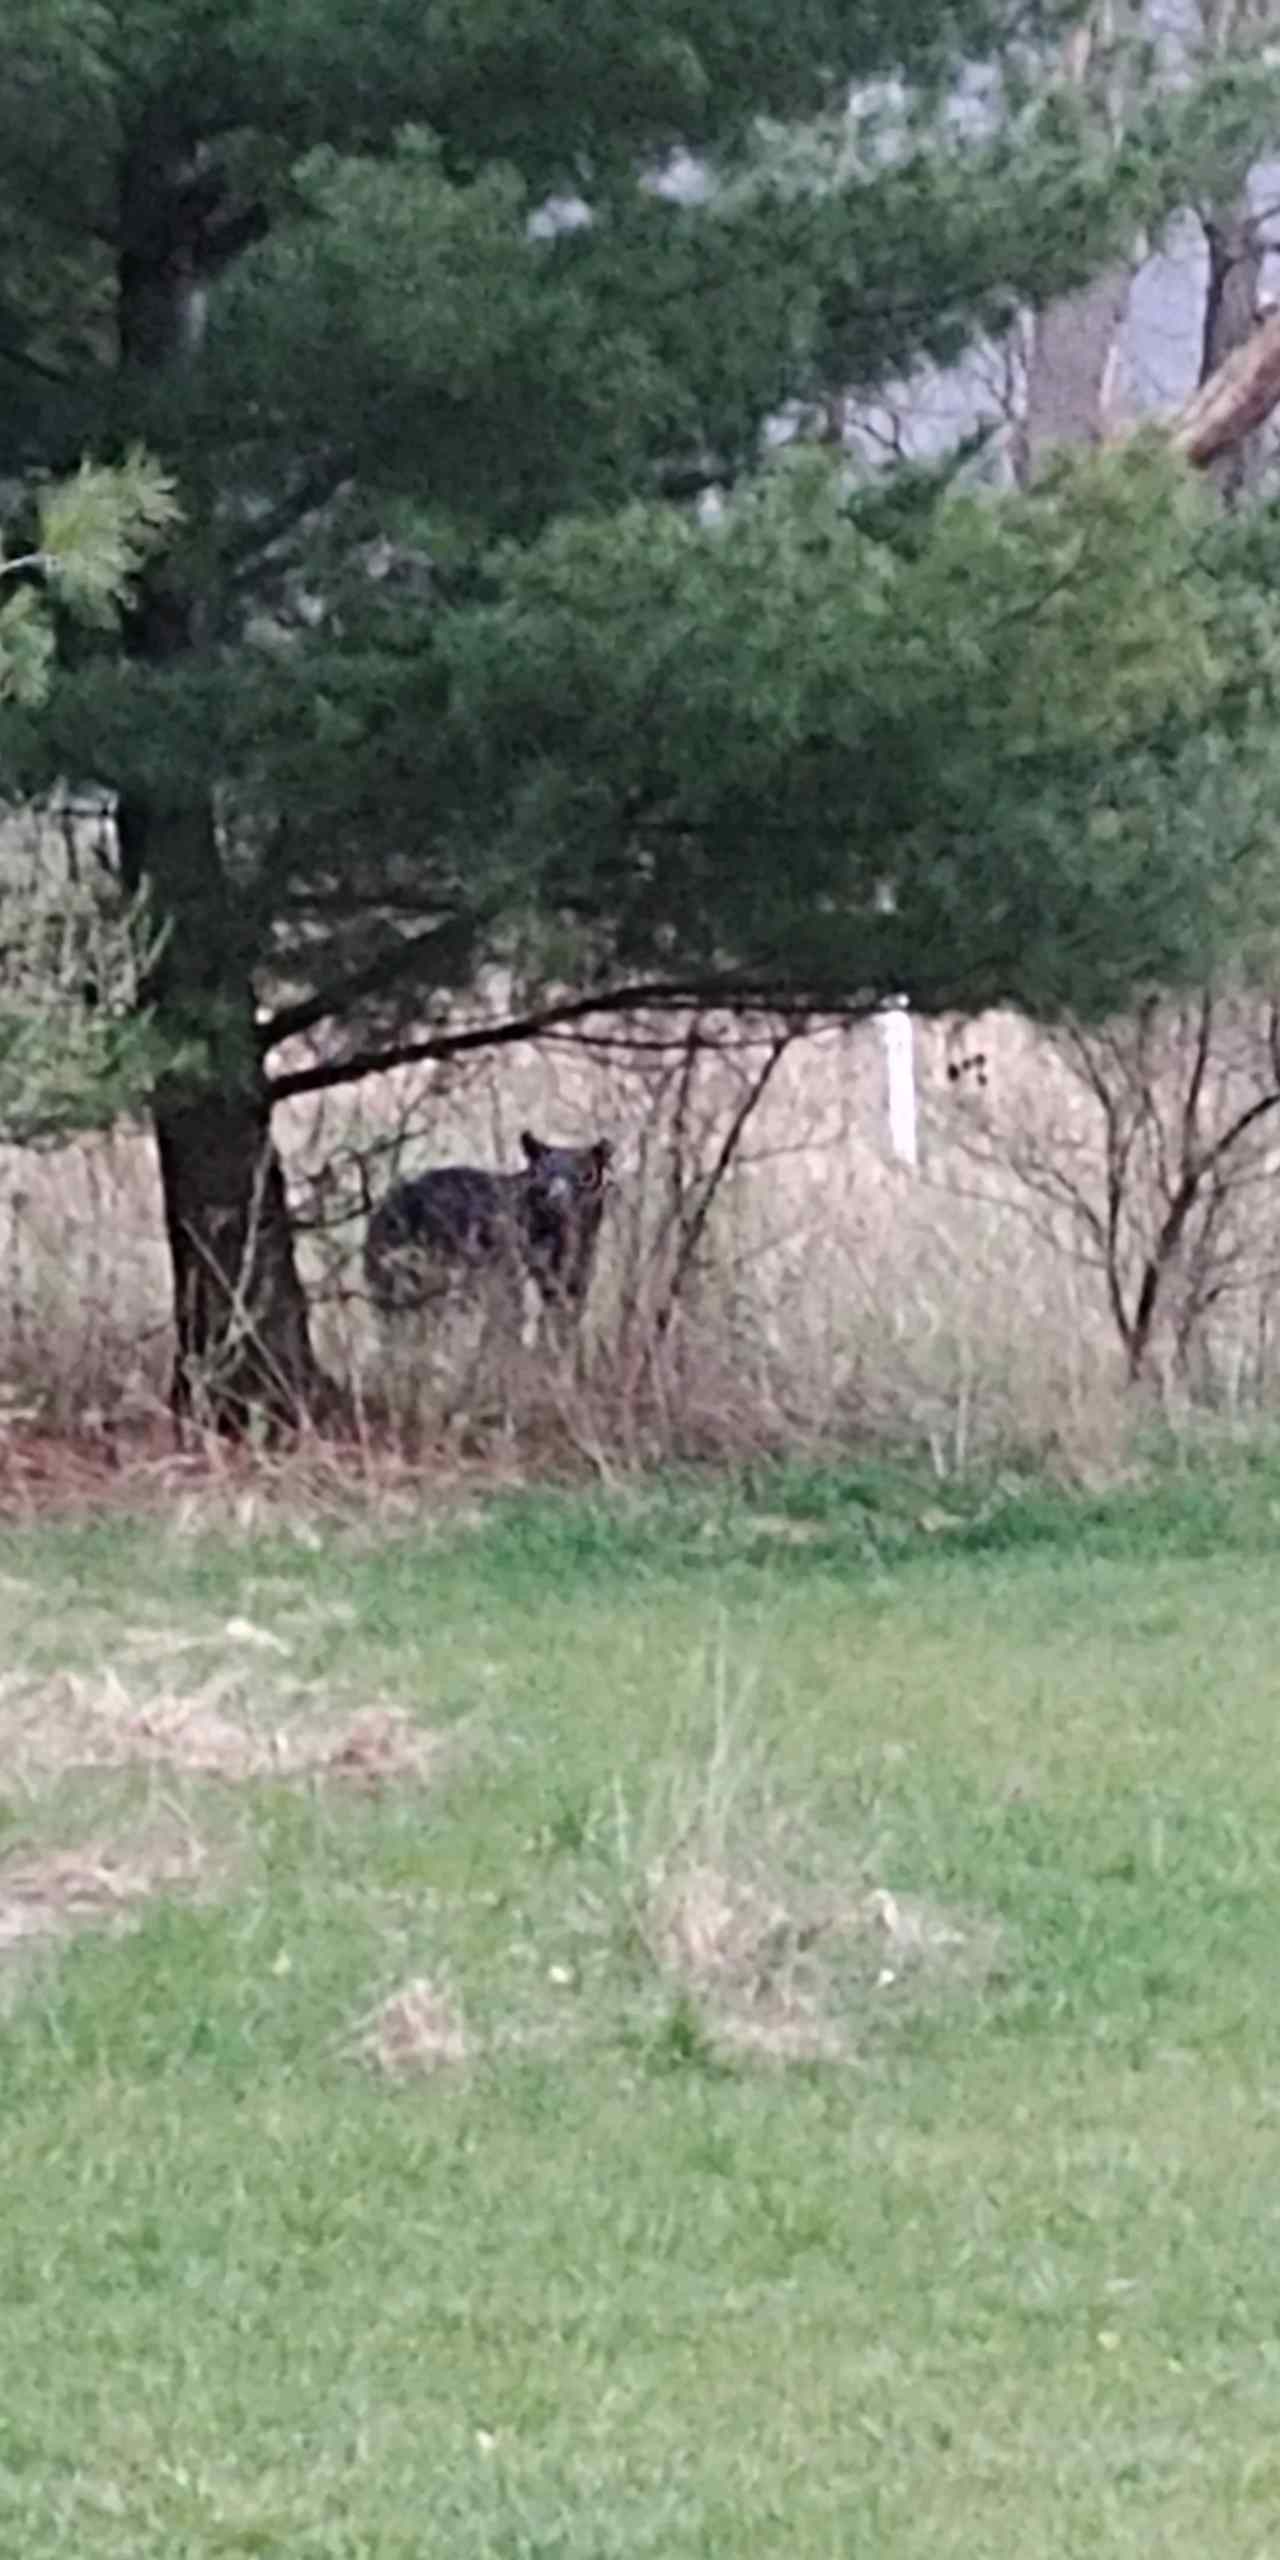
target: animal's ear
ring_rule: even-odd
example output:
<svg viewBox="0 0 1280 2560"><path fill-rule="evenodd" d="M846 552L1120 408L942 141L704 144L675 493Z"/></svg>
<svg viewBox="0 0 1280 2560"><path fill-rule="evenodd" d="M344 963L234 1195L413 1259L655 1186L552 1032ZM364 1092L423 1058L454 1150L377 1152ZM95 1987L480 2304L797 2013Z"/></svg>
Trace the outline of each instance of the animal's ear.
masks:
<svg viewBox="0 0 1280 2560"><path fill-rule="evenodd" d="M530 1165L536 1165L548 1151L545 1144L526 1128L521 1134L520 1142L524 1153Z"/></svg>

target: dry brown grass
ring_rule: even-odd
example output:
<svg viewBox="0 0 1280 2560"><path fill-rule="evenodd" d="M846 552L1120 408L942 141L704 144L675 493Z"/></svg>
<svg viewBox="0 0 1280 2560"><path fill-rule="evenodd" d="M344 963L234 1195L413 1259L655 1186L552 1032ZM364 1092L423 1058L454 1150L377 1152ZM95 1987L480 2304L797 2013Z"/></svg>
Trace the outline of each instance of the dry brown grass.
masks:
<svg viewBox="0 0 1280 2560"><path fill-rule="evenodd" d="M389 2075L428 2072L466 2061L472 2049L457 2004L440 1987L424 1977L416 1977L386 1998L358 2025L353 2051Z"/></svg>
<svg viewBox="0 0 1280 2560"><path fill-rule="evenodd" d="M629 1927L663 1980L695 2007L713 2039L780 2059L841 2058L851 2051L848 2023L850 1994L857 1996L859 2029L864 2003L985 1980L997 1960L999 1933L991 1922L958 1918L882 1887L856 1892L762 1879L757 1854L734 1868L681 1854L652 1866L629 1901Z"/></svg>
<svg viewBox="0 0 1280 2560"><path fill-rule="evenodd" d="M94 1433L29 1421L0 1432L0 1520L27 1525L44 1516L97 1516L116 1508L131 1517L156 1515L176 1538L197 1540L209 1532L246 1547L267 1535L286 1537L314 1550L332 1530L374 1538L412 1521L417 1532L447 1518L451 1532L480 1522L488 1495L527 1479L528 1467L520 1452L493 1442L466 1458L443 1443L410 1452L400 1434L369 1428L347 1437L301 1438L279 1449L236 1448L211 1436L176 1453L169 1421L157 1415L144 1426Z"/></svg>
<svg viewBox="0 0 1280 2560"><path fill-rule="evenodd" d="M240 1860L246 1787L267 1784L379 1794L431 1785L460 1748L457 1736L431 1731L391 1702L344 1707L325 1685L298 1677L289 1617L278 1613L275 1627L241 1615L205 1627L151 1622L111 1627L111 1660L86 1670L0 1672L0 1808L10 1837L0 1868L0 1957L19 1957L91 1925L129 1925L152 1896L225 1889ZM297 1636L314 1638L316 1620L334 1613L313 1606L297 1615Z"/></svg>
<svg viewBox="0 0 1280 2560"><path fill-rule="evenodd" d="M1010 1169L975 1162L967 1087L947 1082L954 1041L946 1026L919 1027L923 1164L912 1174L888 1156L880 1033L872 1026L805 1039L784 1058L747 1131L660 1343L652 1328L670 1279L674 1239L760 1051L708 1054L682 1089L672 1056L548 1044L454 1072L403 1074L281 1113L280 1133L295 1193L309 1222L303 1249L323 1356L353 1389L356 1439L336 1463L313 1452L308 1502L344 1504L353 1486L390 1512L420 1502L423 1471L459 1490L477 1461L510 1477L555 1464L608 1472L676 1454L719 1457L877 1440L924 1449L940 1481L992 1456L1032 1456L1087 1476L1125 1465L1144 1408L1128 1393L1099 1275L1078 1258L1066 1220L1050 1216ZM269 1469L243 1476L205 1452L176 1474L163 1423L167 1284L156 1181L147 1139L122 1135L47 1157L0 1155L0 1502L41 1499L39 1451L51 1429L127 1464L133 1501L139 1464L193 1517L273 1501ZM517 1342L478 1369L467 1321L386 1349L360 1284L361 1159L376 1191L400 1164L456 1159L512 1164L525 1123L567 1141L610 1133L618 1164L581 1361L561 1365ZM983 1048L1002 1115L1088 1148L1088 1116L1051 1050L1024 1026L1003 1016L967 1030L961 1046ZM1212 1352L1221 1401L1246 1414L1275 1396L1272 1257L1261 1256L1255 1281L1215 1312Z"/></svg>
<svg viewBox="0 0 1280 2560"><path fill-rule="evenodd" d="M172 1815L114 1841L95 1839L67 1848L16 1849L0 1861L0 1957L66 1936L78 1928L95 1924L127 1924L139 1904L158 1892L173 1893L192 1889L204 1879L206 1852L187 1825Z"/></svg>
<svg viewBox="0 0 1280 2560"><path fill-rule="evenodd" d="M33 1791L72 1771L144 1767L234 1783L258 1779L328 1781L372 1790L391 1784L430 1782L439 1774L456 1743L418 1724L402 1709L382 1702L351 1712L335 1712L295 1684L281 1683L274 1696L260 1672L248 1674L234 1654L248 1644L273 1656L288 1652L287 1642L235 1619L214 1634L124 1629L119 1639L122 1652L142 1661L129 1681L110 1665L89 1675L68 1670L49 1678L0 1676L0 1731L6 1780L14 1794ZM176 1666L181 1658L189 1667L230 1648L232 1656L186 1687L177 1685ZM147 1678L145 1663L160 1655L169 1680Z"/></svg>
<svg viewBox="0 0 1280 2560"><path fill-rule="evenodd" d="M582 1906L587 1930L616 1944L712 2042L780 2060L849 2058L854 2049L850 2026L864 2032L868 2004L981 1985L997 1963L1001 1936L991 1919L952 1914L868 1880L873 1858L826 1839L812 1812L779 1787L742 1706L727 1704L718 1673L709 1727L678 1741L637 1808L616 1788L609 1883Z"/></svg>

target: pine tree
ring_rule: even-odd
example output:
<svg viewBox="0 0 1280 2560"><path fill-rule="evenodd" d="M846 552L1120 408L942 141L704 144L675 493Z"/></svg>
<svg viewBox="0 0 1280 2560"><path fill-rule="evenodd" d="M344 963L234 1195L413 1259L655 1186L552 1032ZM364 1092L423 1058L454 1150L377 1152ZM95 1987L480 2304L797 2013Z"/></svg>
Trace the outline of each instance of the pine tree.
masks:
<svg viewBox="0 0 1280 2560"><path fill-rule="evenodd" d="M117 794L121 881L160 928L145 995L166 1046L154 1112L175 1284L178 1389L235 1429L256 1409L292 1416L321 1398L270 1122L275 1098L414 1053L424 1019L496 961L545 1005L707 999L853 1008L901 987L918 1003L1117 1001L1140 974L1178 971L1197 936L1222 928L1223 815L1254 828L1267 618L1255 576L1214 577L1211 524L1175 465L1143 447L1000 506L926 474L853 495L821 452L770 467L771 422L820 425L834 391L874 388L1085 279L1178 197L1185 157L1257 110L1237 92L1175 103L1116 146L1085 98L1028 101L1025 71L1057 13L999 0L658 0L631 12L602 0L136 0L11 0L0 116L0 372L6 467L59 473L141 442L173 479L183 512L121 632L69 638L45 709L15 708L0 723L0 772L13 793L88 778ZM956 80L975 61L991 67L980 112L956 116ZM314 1065L280 1064L287 1041L322 1040Z"/></svg>

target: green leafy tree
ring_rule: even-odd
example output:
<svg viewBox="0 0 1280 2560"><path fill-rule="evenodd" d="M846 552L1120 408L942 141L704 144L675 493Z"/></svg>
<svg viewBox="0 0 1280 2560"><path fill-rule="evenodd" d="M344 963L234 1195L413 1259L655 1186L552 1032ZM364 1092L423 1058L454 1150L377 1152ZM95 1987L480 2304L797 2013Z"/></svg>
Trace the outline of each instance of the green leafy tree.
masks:
<svg viewBox="0 0 1280 2560"><path fill-rule="evenodd" d="M15 705L0 724L0 764L15 792L84 777L116 793L122 890L146 897L160 937L144 990L167 1048L154 1109L175 1283L179 1388L235 1428L257 1407L293 1414L320 1397L270 1121L275 1099L457 1038L434 1013L500 963L533 1018L636 998L861 1007L900 987L919 1003L1108 1001L1238 919L1225 880L1252 879L1273 636L1255 565L1214 563L1215 534L1173 466L1144 451L996 507L940 474L850 494L829 463L775 468L772 421L818 430L835 392L873 390L1085 279L1180 198L1202 160L1260 111L1237 81L1185 91L1116 141L1086 95L1036 97L1030 75L1061 13L1008 0L653 0L643 11L596 0L138 0L10 0L0 121L0 418L10 468L56 472L139 439L174 477L183 512L121 632L74 636L43 710ZM989 69L978 112L954 112L958 72Z"/></svg>
<svg viewBox="0 0 1280 2560"><path fill-rule="evenodd" d="M21 531L7 542L0 522L0 698L28 708L43 702L48 691L57 650L56 616L60 610L99 629L115 630L146 557L176 524L178 509L171 483L157 465L136 449L114 469L85 461L70 477L15 495L11 515L31 520L31 542L24 548Z"/></svg>

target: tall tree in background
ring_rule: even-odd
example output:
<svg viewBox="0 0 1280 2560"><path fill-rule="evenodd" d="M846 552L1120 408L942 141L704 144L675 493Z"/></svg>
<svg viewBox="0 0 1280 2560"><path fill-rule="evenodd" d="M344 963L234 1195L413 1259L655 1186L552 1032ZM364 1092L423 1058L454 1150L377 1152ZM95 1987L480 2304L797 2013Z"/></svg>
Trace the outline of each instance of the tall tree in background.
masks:
<svg viewBox="0 0 1280 2560"><path fill-rule="evenodd" d="M1102 432L1117 344L1127 313L1139 253L1136 245L1072 292L1047 302L1032 316L1025 413L1020 441L1019 466L1024 478L1048 445L1093 442ZM1091 94L1118 138L1123 126L1125 92L1133 83L1131 46L1140 32L1141 0L1098 0L1098 5L1070 29L1063 48L1063 77Z"/></svg>
<svg viewBox="0 0 1280 2560"><path fill-rule="evenodd" d="M1266 226L1250 196L1252 171L1247 144L1238 143L1235 150L1226 149L1197 207L1204 231L1208 262L1202 343L1201 382L1207 381L1248 338L1258 321ZM1278 21L1274 0L1200 0L1202 39L1209 57L1220 62L1244 62L1266 44ZM1261 439L1255 435L1238 443L1215 467L1215 478L1225 498L1232 503L1258 484L1262 455Z"/></svg>
<svg viewBox="0 0 1280 2560"><path fill-rule="evenodd" d="M1158 1350L1170 1352L1184 1377L1215 1301L1247 1278L1256 1285L1267 1250L1258 1234L1272 1124L1280 1107L1280 1055L1276 1034L1274 912L1261 908L1262 935L1235 948L1206 948L1197 981L1162 1002L1158 983L1132 1011L1096 1023L1071 1014L1055 1031L1056 1058L1078 1105L1066 1126L1024 1124L995 1101L973 1113L968 1142L980 1158L1014 1168L1032 1196L1069 1213L1064 1235L1102 1275L1130 1379L1145 1377ZM1181 414L1176 439L1201 451L1216 502L1231 516L1259 493L1265 461L1264 399L1239 398L1251 377L1275 375L1278 328L1259 301L1268 220L1258 204L1250 136L1226 133L1194 200L1205 244L1197 391ZM1126 290L1113 301L1089 287L1038 314L1031 335L1025 411L1017 444L1019 474L1030 480L1061 444L1096 442L1108 431L1106 387L1125 319ZM1197 37L1208 59L1241 65L1264 42L1275 14L1271 0L1202 0ZM1104 0L1068 39L1070 76L1086 79L1099 42L1116 29L1112 0ZM1235 422L1220 436L1214 424L1229 414ZM1081 1111L1095 1142L1081 1142ZM1122 91L1112 57L1117 107Z"/></svg>
<svg viewBox="0 0 1280 2560"><path fill-rule="evenodd" d="M852 504L828 466L769 472L770 433L820 414L833 389L870 388L1093 276L1186 189L1181 159L1213 138L1203 96L1119 141L1087 95L1033 109L999 68L1049 56L1055 12L1008 0L655 0L643 12L569 1L275 0L11 0L0 124L0 414L8 467L57 470L141 438L176 479L184 521L146 580L122 640L72 641L46 711L13 710L0 725L0 776L30 794L65 776L115 793L123 886L147 896L160 936L147 994L167 1047L154 1110L175 1284L179 1388L234 1428L258 1407L296 1415L320 1396L270 1123L273 1100L456 1037L428 1020L496 962L542 1007L685 999L858 1006L900 987L918 1004L1117 998L1140 972L1178 968L1222 915L1220 765L1230 749L1238 831L1253 842L1259 707L1240 682L1258 600L1212 575L1204 525L1176 474L1147 454L1002 512L909 479ZM956 115L957 82L986 65L977 115Z"/></svg>

